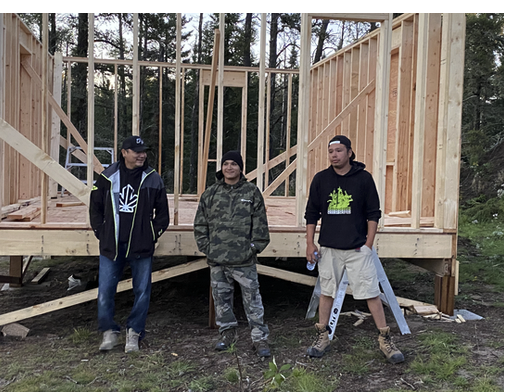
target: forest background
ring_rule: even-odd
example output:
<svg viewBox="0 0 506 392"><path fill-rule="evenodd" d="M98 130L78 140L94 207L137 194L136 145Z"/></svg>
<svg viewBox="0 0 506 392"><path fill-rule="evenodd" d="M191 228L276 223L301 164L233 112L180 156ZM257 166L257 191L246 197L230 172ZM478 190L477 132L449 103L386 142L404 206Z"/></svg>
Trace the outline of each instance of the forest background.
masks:
<svg viewBox="0 0 506 392"><path fill-rule="evenodd" d="M466 44L462 117L461 174L461 220L468 223L499 219L503 221L504 199L504 14L479 13L466 15ZM154 166L161 158L163 175L169 194L174 190L175 80L173 69L153 67L140 67L140 134L151 147L158 144L159 122L159 78L163 78L162 129L162 156L158 157L158 148L151 149L147 158ZM260 14L226 13L225 18L224 65L258 67ZM139 60L176 63L176 13L139 13ZM300 13L269 13L267 17L267 68L298 69L299 63ZM95 57L131 59L133 51L132 38L133 14L95 14ZM196 193L198 113L198 70L189 70L185 75L185 107L184 118L185 130L183 144L183 193ZM374 24L321 20L312 20L311 64L316 63L378 27ZM212 64L214 29L218 28L219 14L182 14L182 63ZM62 52L64 56L88 57L88 14L50 14L49 18L49 49L51 53ZM293 77L293 103L291 118L287 119L287 76L279 75L271 79L270 134L268 159L286 150L286 122L296 129L298 76ZM109 147L113 146L114 96L114 66L96 63L95 72L95 146ZM87 63L72 63L71 119L85 140L87 132ZM240 148L241 93L237 89L224 87L223 151ZM132 133L132 67L119 65L118 70L118 131L120 141ZM248 81L247 157L246 167L256 167L258 114L258 74L251 72ZM39 39L41 32L41 13L21 13L21 17ZM209 158L216 157L216 137L212 136ZM66 107L67 83L63 80L62 107ZM291 135L291 147L296 143L296 130ZM213 181L212 169L207 182Z"/></svg>

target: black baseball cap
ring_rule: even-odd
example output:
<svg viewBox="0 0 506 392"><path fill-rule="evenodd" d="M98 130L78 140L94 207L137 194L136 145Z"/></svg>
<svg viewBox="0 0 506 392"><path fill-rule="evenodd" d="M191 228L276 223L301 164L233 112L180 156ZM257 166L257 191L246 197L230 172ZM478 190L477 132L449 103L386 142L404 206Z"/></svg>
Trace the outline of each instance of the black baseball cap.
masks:
<svg viewBox="0 0 506 392"><path fill-rule="evenodd" d="M130 136L123 141L121 149L126 149L124 150L130 149L136 152L140 152L144 151L148 148L147 147L144 143L143 139L139 136Z"/></svg>
<svg viewBox="0 0 506 392"><path fill-rule="evenodd" d="M352 150L352 155L350 158L350 162L354 160L355 158L355 154L352 149L350 139L343 135L335 135L329 142L328 146L335 143L341 144L345 146L348 150Z"/></svg>

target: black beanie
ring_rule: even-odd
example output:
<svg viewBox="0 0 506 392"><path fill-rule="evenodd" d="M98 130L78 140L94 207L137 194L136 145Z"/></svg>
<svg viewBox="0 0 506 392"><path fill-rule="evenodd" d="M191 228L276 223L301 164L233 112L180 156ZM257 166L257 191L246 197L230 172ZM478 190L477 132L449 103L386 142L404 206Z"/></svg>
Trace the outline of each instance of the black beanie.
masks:
<svg viewBox="0 0 506 392"><path fill-rule="evenodd" d="M228 160L231 160L237 163L242 173L243 169L243 160L239 152L240 151L229 151L223 155L221 162L221 166L223 166L223 163Z"/></svg>

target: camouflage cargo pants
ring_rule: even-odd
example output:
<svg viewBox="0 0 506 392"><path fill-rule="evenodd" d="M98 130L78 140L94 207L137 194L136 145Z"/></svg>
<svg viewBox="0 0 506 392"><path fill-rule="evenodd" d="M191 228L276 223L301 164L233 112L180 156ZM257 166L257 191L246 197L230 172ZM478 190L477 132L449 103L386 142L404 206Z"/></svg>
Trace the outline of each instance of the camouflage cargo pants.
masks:
<svg viewBox="0 0 506 392"><path fill-rule="evenodd" d="M263 322L264 310L260 293L256 265L244 267L230 267L218 266L210 267L212 293L215 305L216 323L219 327L220 333L227 329L237 327L238 324L233 311L234 285L234 281L238 282L241 288L243 304L251 332L251 337L253 342L267 339L269 332L267 325Z"/></svg>

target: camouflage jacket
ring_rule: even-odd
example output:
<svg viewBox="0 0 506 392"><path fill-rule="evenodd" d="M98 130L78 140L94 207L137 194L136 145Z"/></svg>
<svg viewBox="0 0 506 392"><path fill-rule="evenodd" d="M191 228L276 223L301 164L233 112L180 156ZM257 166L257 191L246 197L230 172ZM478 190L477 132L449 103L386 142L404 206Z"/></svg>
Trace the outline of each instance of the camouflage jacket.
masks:
<svg viewBox="0 0 506 392"><path fill-rule="evenodd" d="M242 174L239 182L233 185L226 184L222 177L202 194L194 221L194 234L198 249L206 255L209 265L243 266L255 264L256 260L256 254L264 250L270 241L266 212L263 197L259 189L254 184L247 181Z"/></svg>

